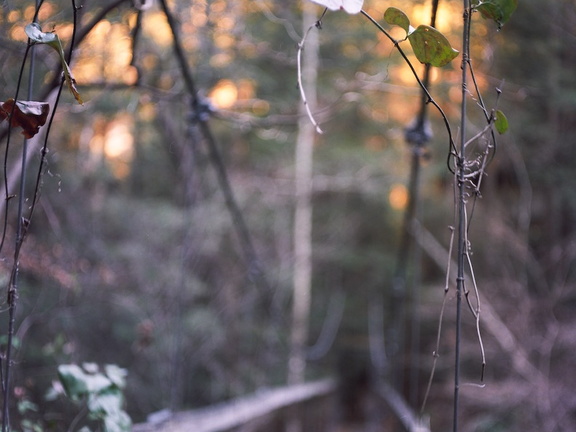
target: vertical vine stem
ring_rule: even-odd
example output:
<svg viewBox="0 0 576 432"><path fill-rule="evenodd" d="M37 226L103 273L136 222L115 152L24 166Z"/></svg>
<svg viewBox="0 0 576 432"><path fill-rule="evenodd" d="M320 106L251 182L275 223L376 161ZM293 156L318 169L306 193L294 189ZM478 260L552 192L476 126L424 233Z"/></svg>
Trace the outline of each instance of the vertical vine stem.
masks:
<svg viewBox="0 0 576 432"><path fill-rule="evenodd" d="M34 189L34 195L28 213L28 220L31 221L36 206L40 197L41 183L47 161L48 145L50 134L62 93L65 81L62 75L53 105L49 120L46 126L46 132L43 144L40 151L41 156L40 163L37 173ZM82 7L76 4L77 0L71 0L71 2L73 13L73 21L72 34L69 45L67 56L67 63L71 64L74 51L79 17L79 12ZM39 8L36 13L38 15Z"/></svg>
<svg viewBox="0 0 576 432"><path fill-rule="evenodd" d="M461 89L462 93L460 127L460 146L457 161L457 169L456 174L458 191L457 200L458 230L456 298L456 330L454 381L453 420L453 432L458 432L459 397L460 375L460 353L461 331L462 295L465 289L465 258L467 249L466 238L466 189L465 184L466 152L466 123L467 101L467 82L470 36L471 9L469 0L463 0L463 38L461 71L462 75Z"/></svg>
<svg viewBox="0 0 576 432"><path fill-rule="evenodd" d="M12 364L12 347L15 330L15 320L18 295L19 261L20 250L24 240L28 224L28 220L24 218L24 211L27 165L28 140L24 138L21 154L21 166L20 181L18 193L18 200L16 224L16 235L14 249L13 263L7 291L8 319L5 359L2 379L3 402L2 409L2 432L7 432L10 428L9 404L11 387L10 383ZM32 100L33 86L33 82L35 71L35 61L34 50L32 49L31 54L30 66L28 81L28 92L27 96L28 100ZM24 58L18 81L18 86L14 100L17 101L17 95L19 91L21 82L23 69L29 49L33 48L29 42ZM37 0L34 21L37 20L38 11L44 0ZM6 217L4 223L5 227L7 223L8 211L8 206L6 206ZM6 175L5 177L6 184L5 186L7 191L8 185ZM10 115L14 115L14 106Z"/></svg>

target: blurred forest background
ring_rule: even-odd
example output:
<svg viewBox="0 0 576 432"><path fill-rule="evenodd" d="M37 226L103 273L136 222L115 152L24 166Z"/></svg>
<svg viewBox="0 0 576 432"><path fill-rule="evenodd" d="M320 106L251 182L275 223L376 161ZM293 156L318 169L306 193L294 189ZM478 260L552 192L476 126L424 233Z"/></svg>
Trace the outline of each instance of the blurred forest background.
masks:
<svg viewBox="0 0 576 432"><path fill-rule="evenodd" d="M152 411L199 407L287 382L292 300L295 142L302 105L297 85L296 57L302 34L302 3L277 0L174 0L167 3L176 17L182 44L201 101L209 101L214 111L195 112L173 46L172 34L158 1L84 1L79 17L79 41L70 65L85 103L80 106L65 92L52 126L40 200L21 253L21 275L16 334L18 340L13 377L16 400L30 400L39 406L38 419L63 409L44 399L61 363L117 364L128 371L127 409L134 421L143 421ZM472 218L469 235L482 304L481 324L486 352L485 388L478 388L482 361L472 314L465 313L462 376L462 410L463 431L576 431L575 357L576 341L576 79L576 6L572 0L520 0L517 11L500 31L494 23L474 15L472 61L488 106L493 107L500 87L499 105L510 121L510 131L501 137ZM328 322L336 336L332 344L311 351L306 378L339 376L351 385L343 392L359 400L358 391L368 380L371 364L370 327L390 324L393 281L406 204L411 152L403 133L417 115L420 98L418 87L391 43L361 15L328 12L318 33L320 43L316 115L325 134L315 136L312 193L312 289L309 343L312 347ZM421 230L407 265L410 321L419 332L416 358L410 355L410 399L419 407L433 362L454 208L453 178L447 166L448 144L440 116L431 110L433 137L423 158L418 218ZM27 39L23 27L33 19L35 3L4 1L0 13L0 99L13 97ZM448 294L436 373L426 409L433 430L446 430L451 423L454 301L453 291ZM249 246L238 237L235 217L228 211L209 149L199 137L198 116L210 116L209 123L259 261L252 260ZM460 107L460 56L451 65L432 71L432 94L456 126ZM36 48L33 100L53 100L58 58L47 47ZM72 7L69 1L45 0L38 19L45 32L54 29L66 46L72 35ZM365 1L364 9L378 21L390 5L404 9L415 25L430 22L430 1ZM461 43L461 2L441 0L437 26L458 50ZM13 142L5 169L9 182L18 171L19 144ZM2 249L2 285L7 287L13 251ZM31 180L38 165L40 139L32 139L29 159ZM472 133L484 127L477 112L469 113ZM370 311L382 294L385 302L380 318ZM14 231L11 207L8 232Z"/></svg>

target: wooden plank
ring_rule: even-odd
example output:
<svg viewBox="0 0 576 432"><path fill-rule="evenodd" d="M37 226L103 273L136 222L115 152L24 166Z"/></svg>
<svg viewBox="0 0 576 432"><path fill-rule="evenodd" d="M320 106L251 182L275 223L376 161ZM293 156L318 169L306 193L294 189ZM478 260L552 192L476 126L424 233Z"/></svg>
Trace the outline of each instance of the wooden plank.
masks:
<svg viewBox="0 0 576 432"><path fill-rule="evenodd" d="M242 425L280 409L331 393L336 389L336 382L331 378L318 381L273 389L260 390L251 395L235 399L228 402L199 409L174 413L166 412L164 416L158 416L158 421L135 425L132 432L223 432Z"/></svg>

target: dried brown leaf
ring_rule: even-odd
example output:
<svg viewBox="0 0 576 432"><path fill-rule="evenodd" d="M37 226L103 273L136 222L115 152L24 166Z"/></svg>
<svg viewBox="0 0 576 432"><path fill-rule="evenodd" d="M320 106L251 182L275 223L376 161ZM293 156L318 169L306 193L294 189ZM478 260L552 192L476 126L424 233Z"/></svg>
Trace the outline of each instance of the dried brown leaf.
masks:
<svg viewBox="0 0 576 432"><path fill-rule="evenodd" d="M0 103L0 122L12 115L11 122L12 127L22 127L22 134L27 138L31 138L37 134L41 126L45 125L49 111L49 104L45 102L29 101L18 101L14 105L14 99L10 98L4 102Z"/></svg>

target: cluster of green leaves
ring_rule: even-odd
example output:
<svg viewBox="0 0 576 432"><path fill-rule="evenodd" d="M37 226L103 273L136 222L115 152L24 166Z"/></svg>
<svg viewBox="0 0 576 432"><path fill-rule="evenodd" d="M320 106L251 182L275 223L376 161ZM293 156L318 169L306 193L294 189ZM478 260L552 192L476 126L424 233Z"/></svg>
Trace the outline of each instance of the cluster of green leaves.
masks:
<svg viewBox="0 0 576 432"><path fill-rule="evenodd" d="M439 67L445 66L457 57L459 52L453 48L447 38L439 31L433 27L425 25L419 25L416 29L412 26L408 17L401 9L390 7L385 11L384 18L388 24L401 27L406 33L406 38L410 43L416 57L421 63ZM480 12L484 18L494 20L500 28L510 17L516 8L518 0L491 0L477 3L474 8ZM494 126L498 133L502 134L506 132L509 126L507 118L501 110L497 110L490 120L494 122Z"/></svg>
<svg viewBox="0 0 576 432"><path fill-rule="evenodd" d="M126 383L125 379L127 374L125 370L115 365L105 365L102 371L95 363L85 363L81 366L71 364L59 365L58 370L58 376L66 396L74 402L86 408L88 413L88 419L100 422L105 432L130 432L132 423L129 416L124 410L124 397L123 393ZM62 394L58 387L54 387L47 397L54 399ZM84 432L90 432L89 426L85 426L79 431Z"/></svg>
<svg viewBox="0 0 576 432"><path fill-rule="evenodd" d="M456 58L459 52L452 48L448 40L443 34L433 27L426 25L420 25L416 28L412 27L408 16L398 8L391 7L386 10L384 17L385 21L389 24L398 26L406 31L406 37L409 41L418 60L424 64L431 64L432 66L441 67L446 65Z"/></svg>

